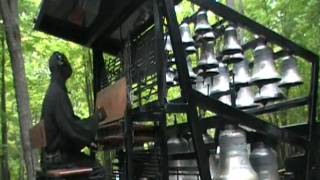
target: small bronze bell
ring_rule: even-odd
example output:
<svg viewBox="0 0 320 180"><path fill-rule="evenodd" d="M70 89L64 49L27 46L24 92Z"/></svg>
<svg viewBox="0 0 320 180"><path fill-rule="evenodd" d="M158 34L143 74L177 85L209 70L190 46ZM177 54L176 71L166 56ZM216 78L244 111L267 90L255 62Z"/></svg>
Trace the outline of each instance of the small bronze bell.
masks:
<svg viewBox="0 0 320 180"><path fill-rule="evenodd" d="M230 54L232 55L227 55L223 56L222 62L228 64L232 64L237 63L243 60L244 58L244 56L242 52L238 52L240 53Z"/></svg>
<svg viewBox="0 0 320 180"><path fill-rule="evenodd" d="M301 76L299 75L295 61L295 59L291 56L287 56L283 58L281 70L282 79L279 84L280 87L287 87L287 88L303 84Z"/></svg>
<svg viewBox="0 0 320 180"><path fill-rule="evenodd" d="M263 86L260 88L260 92L257 93L255 97L255 102L258 103L266 104L267 102L280 100L284 98L285 97L282 91L278 86L277 83L271 83L273 84L268 84Z"/></svg>
<svg viewBox="0 0 320 180"><path fill-rule="evenodd" d="M251 79L253 83L257 84L259 86L266 84L277 82L281 80L281 78L279 74L276 70L274 64L274 59L272 50L263 43L261 41L254 50L254 59L255 57L252 75Z"/></svg>
<svg viewBox="0 0 320 180"><path fill-rule="evenodd" d="M169 138L167 142L168 152L169 155L185 153L189 153L190 151L190 147L188 142L185 138L174 136L176 137L173 137ZM171 168L188 167L192 166L190 160L170 160L169 163L169 167ZM178 173L176 174L171 174L169 177L169 179L182 180L184 180L185 176L180 174L184 174L184 172L180 170L176 172Z"/></svg>
<svg viewBox="0 0 320 180"><path fill-rule="evenodd" d="M212 28L209 23L208 21L207 12L204 10L200 10L197 15L196 19L195 30L196 33L202 34L212 30Z"/></svg>
<svg viewBox="0 0 320 180"><path fill-rule="evenodd" d="M278 172L278 165L277 160L276 153L273 149L266 147L264 143L263 142L259 142L254 146L256 146L252 152L250 156L250 160L252 165L254 169L257 173L259 178L259 180L280 180Z"/></svg>
<svg viewBox="0 0 320 180"><path fill-rule="evenodd" d="M194 45L190 45L192 46L187 46L185 49L185 50L188 55L196 53L197 50L196 49Z"/></svg>
<svg viewBox="0 0 320 180"><path fill-rule="evenodd" d="M243 131L236 129L232 126L228 125L225 130L222 131L219 136L220 155L218 173L214 180L258 180L257 174L253 169L248 158L246 138L245 134Z"/></svg>
<svg viewBox="0 0 320 180"><path fill-rule="evenodd" d="M175 85L175 81L174 80L175 76L175 72L174 72L173 68L169 67L166 73L166 83L168 87L171 87Z"/></svg>
<svg viewBox="0 0 320 180"><path fill-rule="evenodd" d="M225 29L224 39L224 43L223 52L224 55L230 55L242 52L242 48L237 38L237 35L236 28L230 25Z"/></svg>
<svg viewBox="0 0 320 180"><path fill-rule="evenodd" d="M226 67L223 63L219 63L219 68L218 66L219 74L213 77L210 85L210 96L213 96L222 95L228 92L230 89L229 84L230 86L229 72L228 72Z"/></svg>
<svg viewBox="0 0 320 180"><path fill-rule="evenodd" d="M180 30L182 41L182 42L184 45L186 47L194 45L195 43L192 37L189 26L188 24L184 22L184 24L183 22L180 26Z"/></svg>
<svg viewBox="0 0 320 180"><path fill-rule="evenodd" d="M198 68L204 69L208 69L216 67L218 67L218 62L214 54L213 49L213 42L203 42L201 47L200 50L200 59L198 63Z"/></svg>
<svg viewBox="0 0 320 180"><path fill-rule="evenodd" d="M165 43L165 51L168 52L172 52L173 50L170 37L171 36L167 35L164 37Z"/></svg>
<svg viewBox="0 0 320 180"><path fill-rule="evenodd" d="M234 71L234 84L237 86L248 86L251 81L251 77L249 71L249 65L247 60L245 59L241 61L241 62L234 64L233 73Z"/></svg>
<svg viewBox="0 0 320 180"><path fill-rule="evenodd" d="M254 102L254 95L250 87L244 87L240 88L237 94L236 103L236 107L242 109L253 108L258 106L259 105Z"/></svg>

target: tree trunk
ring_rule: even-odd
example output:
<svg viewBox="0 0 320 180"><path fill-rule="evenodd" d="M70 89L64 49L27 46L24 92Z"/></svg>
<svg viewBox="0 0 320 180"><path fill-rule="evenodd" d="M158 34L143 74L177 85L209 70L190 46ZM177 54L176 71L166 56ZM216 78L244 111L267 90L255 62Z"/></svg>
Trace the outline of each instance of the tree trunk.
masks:
<svg viewBox="0 0 320 180"><path fill-rule="evenodd" d="M8 138L7 136L8 130L7 126L6 109L6 98L5 94L6 94L5 74L5 53L4 34L1 40L2 50L2 57L1 68L2 66L1 73L1 120L2 142L2 160L1 164L2 170L2 179L4 180L8 180L10 179L8 161L8 141L7 143Z"/></svg>
<svg viewBox="0 0 320 180"><path fill-rule="evenodd" d="M85 78L85 90L86 96L88 107L89 116L90 115L92 115L94 110L94 107L92 93L92 86L91 77L86 75ZM88 51L88 59L84 64L85 70L84 70L86 74L92 74L92 66L91 62L92 62L90 51ZM82 57L86 60L85 56Z"/></svg>
<svg viewBox="0 0 320 180"><path fill-rule="evenodd" d="M28 180L34 180L34 175L33 156L31 147L30 142L29 130L31 126L31 113L29 103L29 98L26 79L25 74L24 61L22 53L20 30L17 21L16 17L17 8L15 0L9 2L16 8L14 9L10 8L7 0L0 0L1 11L5 27L6 37L8 47L10 55L14 84L17 103L18 114L19 118L20 132L21 139L24 159L26 167Z"/></svg>

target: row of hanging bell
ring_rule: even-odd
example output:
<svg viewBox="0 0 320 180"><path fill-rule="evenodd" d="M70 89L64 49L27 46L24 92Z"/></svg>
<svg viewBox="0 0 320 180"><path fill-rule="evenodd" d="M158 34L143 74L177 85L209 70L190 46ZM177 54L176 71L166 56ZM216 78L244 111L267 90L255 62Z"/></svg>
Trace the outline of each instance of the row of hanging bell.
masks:
<svg viewBox="0 0 320 180"><path fill-rule="evenodd" d="M219 137L220 155L217 174L214 180L258 180L257 174L252 167L248 157L246 138L245 134L242 130L236 129L231 125L227 125L225 130L221 131Z"/></svg>

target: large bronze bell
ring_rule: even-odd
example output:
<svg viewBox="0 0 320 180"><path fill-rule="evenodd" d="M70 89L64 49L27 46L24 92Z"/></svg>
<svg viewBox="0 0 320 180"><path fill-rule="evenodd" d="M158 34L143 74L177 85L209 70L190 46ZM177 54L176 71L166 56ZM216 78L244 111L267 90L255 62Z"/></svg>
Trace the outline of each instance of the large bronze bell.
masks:
<svg viewBox="0 0 320 180"><path fill-rule="evenodd" d="M195 43L192 37L189 26L188 24L184 22L184 24L183 22L180 26L180 31L183 45L186 47L190 46L195 44Z"/></svg>
<svg viewBox="0 0 320 180"><path fill-rule="evenodd" d="M223 53L225 55L230 55L242 52L242 48L237 38L237 34L236 29L234 26L229 25L225 30L224 38L224 42Z"/></svg>
<svg viewBox="0 0 320 180"><path fill-rule="evenodd" d="M222 62L228 64L232 64L237 63L243 60L244 58L244 56L242 52L238 52L240 53L230 54L232 55L227 55L223 56Z"/></svg>
<svg viewBox="0 0 320 180"><path fill-rule="evenodd" d="M274 59L272 50L264 43L260 41L254 50L254 63L251 81L259 86L266 84L277 82L281 80L281 78L279 74L276 70L274 64Z"/></svg>
<svg viewBox="0 0 320 180"><path fill-rule="evenodd" d="M164 37L165 43L165 51L168 52L172 52L173 50L170 37L171 36L167 35Z"/></svg>
<svg viewBox="0 0 320 180"><path fill-rule="evenodd" d="M236 129L232 126L228 125L220 134L219 137L220 155L218 173L214 180L258 180L257 174L253 169L248 158L246 138L245 134L242 130Z"/></svg>
<svg viewBox="0 0 320 180"><path fill-rule="evenodd" d="M188 142L185 138L176 136L174 137L169 138L167 142L168 152L169 155L185 153L189 153L190 151L190 146ZM172 168L186 167L190 167L194 166L194 162L191 160L170 160L169 163L169 167ZM183 180L187 177L185 175L181 175L181 174L185 174L185 172L180 170L176 172L178 173L169 175L169 179L172 180Z"/></svg>
<svg viewBox="0 0 320 180"><path fill-rule="evenodd" d="M253 108L258 106L259 105L254 102L254 95L250 87L244 87L240 88L237 94L236 103L236 107L242 109Z"/></svg>
<svg viewBox="0 0 320 180"><path fill-rule="evenodd" d="M229 85L230 85L229 73L226 66L222 63L219 63L219 68L218 66L219 74L213 77L210 85L210 96L218 96L227 93L230 89Z"/></svg>
<svg viewBox="0 0 320 180"><path fill-rule="evenodd" d="M214 54L213 49L213 42L203 42L201 47L200 50L200 59L198 63L198 68L204 69L208 69L216 67L218 67L218 62Z"/></svg>
<svg viewBox="0 0 320 180"><path fill-rule="evenodd" d="M301 76L299 75L295 61L295 59L291 56L287 55L289 56L285 56L282 61L281 71L282 79L279 84L280 87L290 87L300 85L303 83L302 80Z"/></svg>
<svg viewBox="0 0 320 180"><path fill-rule="evenodd" d="M204 10L200 10L197 14L195 28L195 32L201 34L205 33L212 30L212 28L209 23L208 21L207 12Z"/></svg>
<svg viewBox="0 0 320 180"><path fill-rule="evenodd" d="M254 150L251 153L250 157L250 161L254 169L257 173L259 178L259 180L280 180L278 172L278 165L277 161L276 152L271 148L266 147L264 143L262 142L258 142L255 146Z"/></svg>
<svg viewBox="0 0 320 180"><path fill-rule="evenodd" d="M255 102L258 103L266 104L267 102L279 100L283 99L285 97L283 92L282 91L278 86L277 83L271 83L273 84L268 84L263 86L260 88L260 92L257 93L255 97Z"/></svg>
<svg viewBox="0 0 320 180"><path fill-rule="evenodd" d="M234 74L234 84L237 86L247 86L251 81L251 77L249 71L249 65L247 60L245 59L244 58L241 62L234 64L233 70Z"/></svg>

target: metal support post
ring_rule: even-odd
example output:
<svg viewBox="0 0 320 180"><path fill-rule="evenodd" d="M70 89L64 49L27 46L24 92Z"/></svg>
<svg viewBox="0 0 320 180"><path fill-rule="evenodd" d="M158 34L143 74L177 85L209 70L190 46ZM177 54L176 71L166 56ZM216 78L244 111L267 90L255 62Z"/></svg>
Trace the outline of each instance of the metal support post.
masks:
<svg viewBox="0 0 320 180"><path fill-rule="evenodd" d="M161 109L159 125L160 126L160 130L156 140L160 146L160 152L162 157L160 160L160 180L168 180L169 176L168 167L168 152L167 145L166 128L167 128L165 107L166 101L166 77L167 61L165 60L164 49L164 44L163 21L163 16L162 12L160 8L160 4L159 0L153 0L154 17L155 29L156 49L156 53L158 68L157 78L158 80L158 102Z"/></svg>

